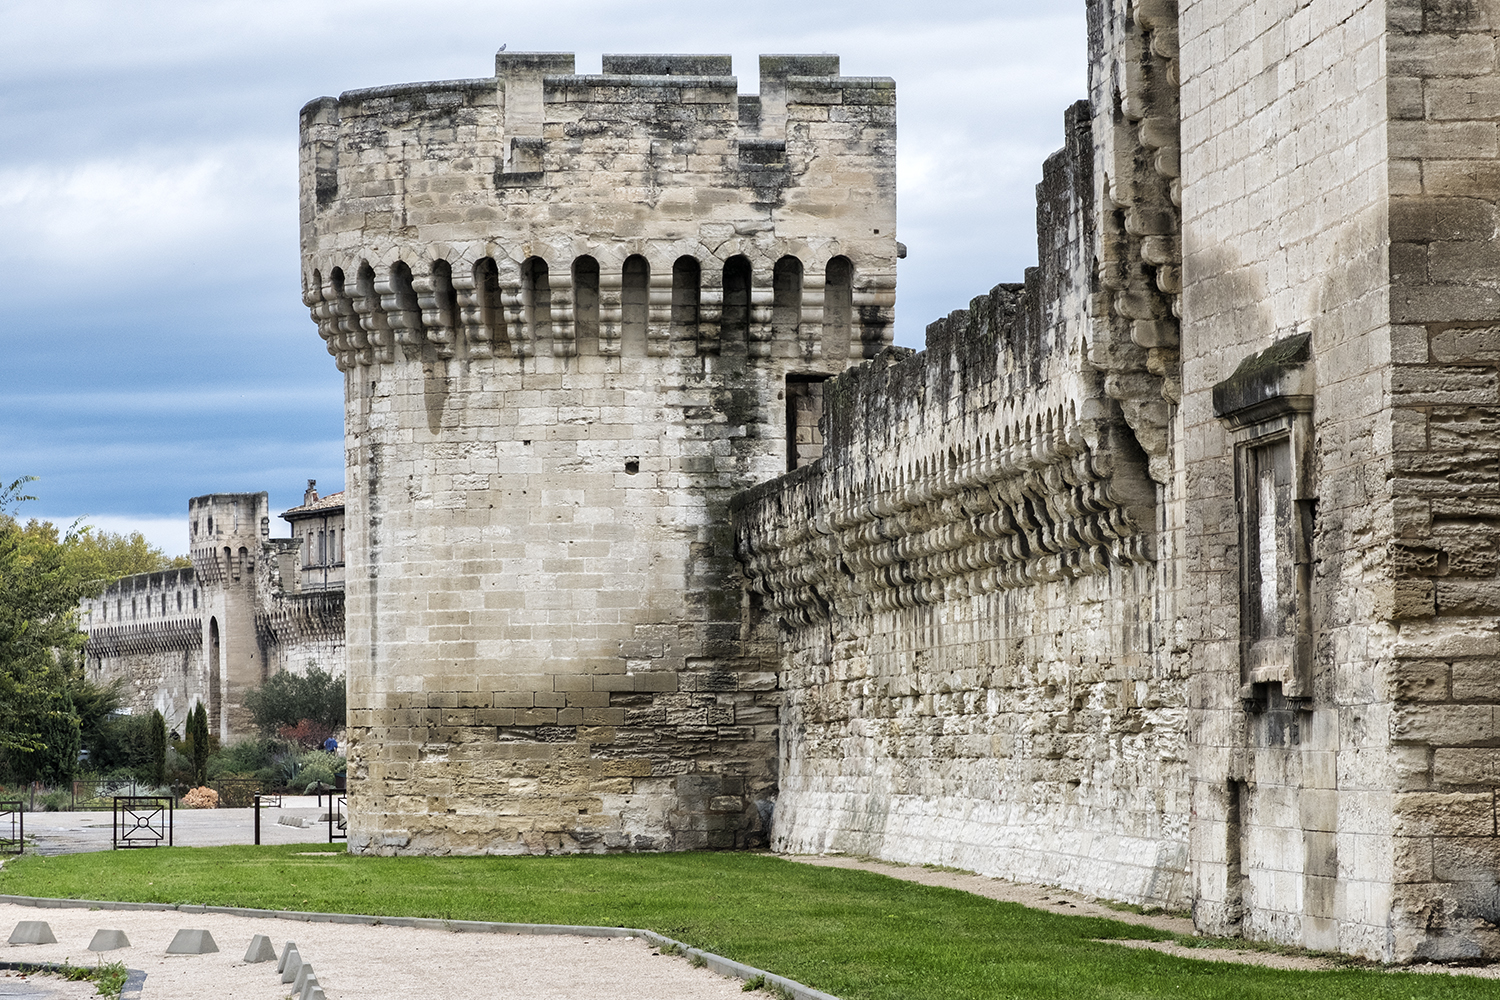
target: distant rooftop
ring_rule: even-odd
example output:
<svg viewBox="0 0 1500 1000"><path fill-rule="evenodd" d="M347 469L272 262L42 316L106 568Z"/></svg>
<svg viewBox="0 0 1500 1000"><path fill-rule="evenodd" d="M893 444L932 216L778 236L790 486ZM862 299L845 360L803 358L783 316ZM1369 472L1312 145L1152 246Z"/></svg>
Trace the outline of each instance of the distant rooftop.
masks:
<svg viewBox="0 0 1500 1000"><path fill-rule="evenodd" d="M293 520L303 517L323 514L336 510L341 510L344 506L344 490L324 497L317 498L303 505L289 509L280 515L284 519Z"/></svg>

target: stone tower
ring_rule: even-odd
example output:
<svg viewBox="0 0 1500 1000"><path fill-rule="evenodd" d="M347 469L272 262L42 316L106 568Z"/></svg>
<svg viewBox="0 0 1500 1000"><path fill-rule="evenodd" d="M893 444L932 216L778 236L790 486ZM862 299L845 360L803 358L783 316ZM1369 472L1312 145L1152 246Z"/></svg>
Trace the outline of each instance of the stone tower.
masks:
<svg viewBox="0 0 1500 1000"><path fill-rule="evenodd" d="M269 537L269 508L267 493L211 494L189 500L189 534L194 573L205 604L201 611L202 645L207 682L207 708L212 729L224 740L255 729L243 704L244 692L264 682L266 671L256 632L257 589L256 585L257 561L262 555L262 541Z"/></svg>
<svg viewBox="0 0 1500 1000"><path fill-rule="evenodd" d="M823 380L879 352L890 340L896 265L894 84L889 79L840 77L837 56L762 56L760 96L740 96L728 56L604 56L603 75L576 75L571 54L500 52L494 78L384 87L313 101L301 112L301 231L305 301L345 379L351 850L367 852L520 852L749 846L763 841L776 786L778 692L774 649L747 625L727 505L731 495L817 457Z"/></svg>

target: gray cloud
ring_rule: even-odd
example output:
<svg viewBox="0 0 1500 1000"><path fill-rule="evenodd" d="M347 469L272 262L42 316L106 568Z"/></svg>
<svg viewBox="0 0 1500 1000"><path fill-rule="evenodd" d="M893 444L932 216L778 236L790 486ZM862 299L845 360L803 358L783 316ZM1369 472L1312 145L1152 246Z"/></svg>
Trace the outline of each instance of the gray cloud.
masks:
<svg viewBox="0 0 1500 1000"><path fill-rule="evenodd" d="M839 52L845 73L893 76L898 82L900 236L911 248L898 291L898 341L919 347L924 325L1002 280L1017 280L1035 257L1033 188L1044 156L1062 144L1061 111L1085 92L1083 5L1009 2L656 4L569 0L545 4L448 0L432 2L75 2L1 3L0 126L13 140L0 147L0 261L16 290L0 329L6 356L19 376L0 400L0 476L40 474L38 512L167 518L183 510L188 490L269 488L277 505L296 503L304 479L315 474L331 488L341 479L341 381L300 304L296 235L296 112L308 99L368 85L489 75L494 48L575 51L581 71L597 70L602 52L732 52L744 92L754 92L759 52ZM89 441L111 441L107 454L89 450Z"/></svg>

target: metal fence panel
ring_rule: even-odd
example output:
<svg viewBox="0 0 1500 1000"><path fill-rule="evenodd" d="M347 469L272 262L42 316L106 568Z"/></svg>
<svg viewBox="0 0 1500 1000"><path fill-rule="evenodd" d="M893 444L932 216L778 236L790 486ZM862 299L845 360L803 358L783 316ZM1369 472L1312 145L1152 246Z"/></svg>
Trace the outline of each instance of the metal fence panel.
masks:
<svg viewBox="0 0 1500 1000"><path fill-rule="evenodd" d="M18 800L0 800L0 853L13 854L21 854L24 847L24 801Z"/></svg>
<svg viewBox="0 0 1500 1000"><path fill-rule="evenodd" d="M169 847L173 842L173 799L168 796L116 796L113 800L113 849L160 847L164 839Z"/></svg>

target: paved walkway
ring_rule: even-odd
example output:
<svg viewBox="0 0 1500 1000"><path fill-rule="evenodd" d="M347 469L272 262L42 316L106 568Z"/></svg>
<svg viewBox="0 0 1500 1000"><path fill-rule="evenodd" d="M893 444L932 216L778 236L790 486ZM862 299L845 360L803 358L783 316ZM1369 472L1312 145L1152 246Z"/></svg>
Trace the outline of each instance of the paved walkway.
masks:
<svg viewBox="0 0 1500 1000"><path fill-rule="evenodd" d="M267 934L278 954L293 941L302 960L311 964L328 1000L407 1000L417 997L470 1000L729 1000L745 996L741 981L694 965L685 957L664 955L649 940L578 933L511 933L475 930L476 925L432 923L435 927L310 922L304 917L205 912L200 909L90 909L87 904L49 909L3 902L0 906L0 961L91 963L95 956L86 949L98 929L124 930L130 945L99 956L145 973L138 990L127 989L127 1000L285 1000L292 986L282 983L274 961L251 963L244 961L253 935ZM49 1000L83 1000L94 995L93 985L37 976L26 982L0 977L0 995ZM46 920L56 939L54 944L5 946L4 937L21 920ZM218 951L205 954L167 955L167 949L178 930L208 930ZM7 982L32 991L6 994ZM316 865L321 859L311 855L297 860Z"/></svg>
<svg viewBox="0 0 1500 1000"><path fill-rule="evenodd" d="M38 854L49 855L111 850L113 846L113 817L110 811L83 812L29 812L25 814L25 834L31 848ZM254 843L254 812L252 808L189 809L177 808L173 814L173 842L175 846L223 846ZM322 842L327 840L328 824L318 820L327 813L328 797L324 796L322 808L315 796L282 796L282 807L261 807L261 844L273 845ZM287 825L283 819L307 825Z"/></svg>

